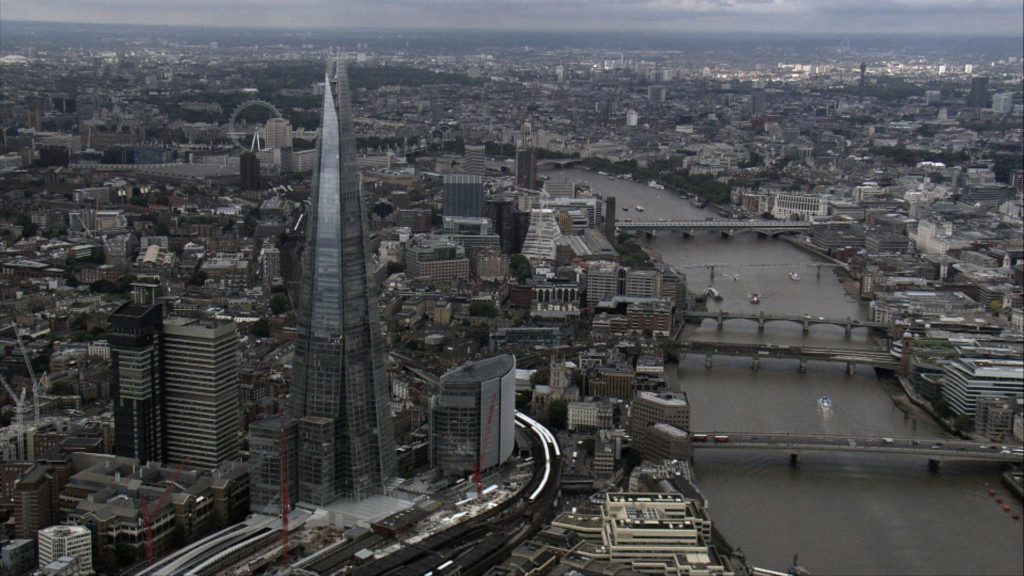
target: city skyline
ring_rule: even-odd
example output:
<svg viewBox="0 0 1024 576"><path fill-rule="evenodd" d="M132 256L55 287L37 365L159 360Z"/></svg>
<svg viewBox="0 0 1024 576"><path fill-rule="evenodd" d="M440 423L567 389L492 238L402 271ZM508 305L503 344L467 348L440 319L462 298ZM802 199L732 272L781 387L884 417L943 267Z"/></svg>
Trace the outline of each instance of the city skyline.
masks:
<svg viewBox="0 0 1024 576"><path fill-rule="evenodd" d="M426 29L475 27L499 29L564 30L567 26L574 30L712 32L835 33L961 34L987 36L1018 35L1024 31L1024 6L1015 0L976 0L968 3L949 0L891 0L815 2L811 0L638 0L629 2L573 0L555 3L526 0L495 3L460 0L382 4L360 0L342 5L316 0L288 4L287 9L274 2L259 0L234 0L220 3L192 2L170 4L147 1L101 0L78 2L59 0L42 5L22 0L5 1L3 20L18 21L182 25L186 26L333 29L353 27Z"/></svg>

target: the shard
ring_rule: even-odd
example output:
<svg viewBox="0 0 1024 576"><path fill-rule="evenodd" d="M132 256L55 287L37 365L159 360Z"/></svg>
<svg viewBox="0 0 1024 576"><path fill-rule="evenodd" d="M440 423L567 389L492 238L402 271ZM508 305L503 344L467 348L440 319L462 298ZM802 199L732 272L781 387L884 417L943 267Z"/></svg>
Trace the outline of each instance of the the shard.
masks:
<svg viewBox="0 0 1024 576"><path fill-rule="evenodd" d="M289 414L299 422L298 460L299 501L320 507L340 498L356 500L381 493L395 469L395 449L376 293L370 282L371 275L367 215L356 165L355 135L347 74L343 61L327 67L320 129L307 224L299 314L299 327Z"/></svg>

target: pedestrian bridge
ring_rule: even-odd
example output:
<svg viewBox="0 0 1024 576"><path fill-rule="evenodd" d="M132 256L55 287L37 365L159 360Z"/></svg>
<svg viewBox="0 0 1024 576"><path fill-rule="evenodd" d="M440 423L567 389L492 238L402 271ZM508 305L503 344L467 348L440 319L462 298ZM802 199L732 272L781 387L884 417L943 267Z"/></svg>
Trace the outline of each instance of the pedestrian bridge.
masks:
<svg viewBox="0 0 1024 576"><path fill-rule="evenodd" d="M831 435L776 433L692 432L693 450L769 450L789 452L792 465L798 465L800 454L807 452L850 452L892 454L909 456L928 457L931 468L937 471L945 460L987 462L1022 463L1024 456L1019 447L1011 447L984 442L927 438L906 438L854 435ZM698 441L703 436L706 440Z"/></svg>
<svg viewBox="0 0 1024 576"><path fill-rule="evenodd" d="M805 335L809 333L810 327L816 325L832 325L844 327L846 336L850 337L853 329L858 328L884 331L888 328L885 324L876 322L868 322L850 318L840 319L830 319L822 317L813 317L809 315L797 316L775 315L766 314L762 311L757 313L738 313L719 310L714 312L703 312L687 311L683 313L684 320L695 320L699 323L706 319L716 319L718 329L722 329L726 321L733 320L743 320L757 322L759 332L763 332L765 325L770 322L789 322L801 325Z"/></svg>

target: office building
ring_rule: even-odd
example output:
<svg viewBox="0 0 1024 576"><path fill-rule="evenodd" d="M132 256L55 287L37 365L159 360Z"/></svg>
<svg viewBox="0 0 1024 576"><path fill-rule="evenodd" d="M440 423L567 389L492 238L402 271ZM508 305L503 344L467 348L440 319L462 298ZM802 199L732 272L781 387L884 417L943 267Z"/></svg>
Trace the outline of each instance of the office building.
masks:
<svg viewBox="0 0 1024 576"><path fill-rule="evenodd" d="M992 108L994 112L1002 114L1008 114L1014 111L1014 93L1010 92L1001 92L993 95L992 102Z"/></svg>
<svg viewBox="0 0 1024 576"><path fill-rule="evenodd" d="M1024 361L1013 359L991 358L993 359L960 357L944 365L945 378L942 393L955 413L975 417L978 400L985 397L1005 398L1010 397L1017 398L1024 397Z"/></svg>
<svg viewBox="0 0 1024 576"><path fill-rule="evenodd" d="M975 108L987 108L989 105L989 97L988 93L989 81L989 77L973 77L971 81L971 86L967 101L967 106Z"/></svg>
<svg viewBox="0 0 1024 576"><path fill-rule="evenodd" d="M482 177L468 174L446 174L443 178L443 216L448 217L481 217L483 213L484 198L485 194Z"/></svg>
<svg viewBox="0 0 1024 576"><path fill-rule="evenodd" d="M448 476L464 475L477 469L488 470L505 462L512 455L515 433L514 415L515 409L515 357L508 354L465 364L442 375L440 379L440 391L432 402L431 433L433 464Z"/></svg>
<svg viewBox="0 0 1024 576"><path fill-rule="evenodd" d="M265 144L266 148L275 149L291 149L293 136L292 127L289 121L283 118L271 118L266 122L265 129Z"/></svg>
<svg viewBox="0 0 1024 576"><path fill-rule="evenodd" d="M445 238L439 237L422 236L414 239L411 245L407 247L405 255L406 263L406 274L409 279L422 278L434 282L450 282L469 279L469 261L464 247Z"/></svg>
<svg viewBox="0 0 1024 576"><path fill-rule="evenodd" d="M165 439L164 386L162 370L161 337L163 318L163 306L154 302L156 285L136 284L132 302L122 305L109 318L107 338L110 345L111 361L111 394L113 398L115 431L114 450L116 455L138 459L143 464L151 461L162 462L165 456Z"/></svg>
<svg viewBox="0 0 1024 576"><path fill-rule="evenodd" d="M15 539L6 543L0 550L0 565L3 569L1 572L6 575L15 576L27 576L37 567L35 541L31 539Z"/></svg>
<svg viewBox="0 0 1024 576"><path fill-rule="evenodd" d="M59 487L54 469L48 465L36 463L18 477L14 484L13 495L13 515L15 527L15 537L22 538L35 539L39 530L55 523L59 519L58 500Z"/></svg>
<svg viewBox="0 0 1024 576"><path fill-rule="evenodd" d="M520 211L517 207L515 198L510 196L491 196L486 200L485 213L492 223L494 231L499 235L501 251L507 255L512 255L520 252L529 226L529 212Z"/></svg>
<svg viewBox="0 0 1024 576"><path fill-rule="evenodd" d="M173 317L165 320L163 326L164 372L166 411L166 461L174 463L186 462L196 468L214 469L226 461L237 460L239 455L238 418L239 363L238 338L235 324L230 321Z"/></svg>
<svg viewBox="0 0 1024 576"><path fill-rule="evenodd" d="M659 460L665 458L667 453L676 455L667 457L679 459L679 454L688 457L689 447L688 431L690 427L690 407L685 393L659 393L639 391L634 397L629 410L629 432L644 459Z"/></svg>
<svg viewBox="0 0 1024 576"><path fill-rule="evenodd" d="M310 201L298 316L298 329L290 409L291 417L301 421L308 417L332 420L330 428L311 422L314 432L329 430L329 437L308 438L324 443L315 447L300 438L299 453L325 451L331 454L330 490L308 495L299 492L298 499L312 506L323 506L338 498L358 500L383 492L396 467L394 438L389 403L390 396L384 361L376 292L371 284L372 272L369 251L368 210L360 190L360 178L356 168L355 135L347 72L343 62L335 62L325 78L321 134L318 144L318 159ZM300 468L299 486L309 485L316 479L302 475L314 472Z"/></svg>
<svg viewBox="0 0 1024 576"><path fill-rule="evenodd" d="M58 526L46 527L38 532L38 550L39 566L45 566L63 557L68 556L76 558L78 562L78 574L85 576L93 574L92 551L92 533L88 528L81 526Z"/></svg>
<svg viewBox="0 0 1024 576"><path fill-rule="evenodd" d="M604 399L575 400L568 403L567 416L567 427L569 431L588 432L611 429L613 424L614 409L610 401Z"/></svg>
<svg viewBox="0 0 1024 576"><path fill-rule="evenodd" d="M983 396L977 399L974 419L976 432L990 439L997 441L1004 441L1012 435L1012 430L1014 414L1021 412L1020 408L1024 398L1011 396L1005 397Z"/></svg>
<svg viewBox="0 0 1024 576"><path fill-rule="evenodd" d="M775 219L788 220L795 216L805 220L812 220L819 217L824 217L828 215L829 202L827 198L815 195L777 193L773 199L771 213Z"/></svg>
<svg viewBox="0 0 1024 576"><path fill-rule="evenodd" d="M666 101L667 91L666 86L660 85L653 85L648 87L648 94L647 92L648 101L652 103L662 103Z"/></svg>
<svg viewBox="0 0 1024 576"><path fill-rule="evenodd" d="M518 144L516 151L516 171L515 176L516 186L528 189L534 189L537 181L537 159L531 125L529 122L524 122L522 126Z"/></svg>
<svg viewBox="0 0 1024 576"><path fill-rule="evenodd" d="M485 173L485 146L481 145L470 145L466 144L464 150L462 167L466 174L482 177Z"/></svg>
<svg viewBox="0 0 1024 576"><path fill-rule="evenodd" d="M627 110L626 115L626 127L636 127L638 123L638 115L637 111L633 110Z"/></svg>
<svg viewBox="0 0 1024 576"><path fill-rule="evenodd" d="M281 279L280 254L280 249L271 244L265 244L262 249L260 258L261 262L261 276L265 286L271 286L277 281Z"/></svg>
<svg viewBox="0 0 1024 576"><path fill-rule="evenodd" d="M753 116L762 116L766 111L766 94L764 88L751 90L749 102L749 113Z"/></svg>
<svg viewBox="0 0 1024 576"><path fill-rule="evenodd" d="M544 182L543 187L544 192L551 198L574 198L576 183L573 181L562 179L550 179Z"/></svg>
<svg viewBox="0 0 1024 576"><path fill-rule="evenodd" d="M609 196L604 199L604 232L606 239L614 245L616 242L616 198L613 196Z"/></svg>
<svg viewBox="0 0 1024 576"><path fill-rule="evenodd" d="M239 162L240 168L240 186L242 190L256 190L260 189L260 161L255 152L246 151L241 153Z"/></svg>
<svg viewBox="0 0 1024 576"><path fill-rule="evenodd" d="M522 247L521 253L525 256L535 265L547 261L555 261L556 243L562 236L552 209L535 209L530 211L530 223Z"/></svg>
<svg viewBox="0 0 1024 576"><path fill-rule="evenodd" d="M287 473L288 501L290 510L299 500L299 477L298 422L294 419L286 416L285 421L276 415L252 423L249 428L249 451L250 497L251 507L254 512L266 514L279 515L282 507L282 488L284 484L281 465L284 460ZM284 458L282 458L282 444L284 449Z"/></svg>

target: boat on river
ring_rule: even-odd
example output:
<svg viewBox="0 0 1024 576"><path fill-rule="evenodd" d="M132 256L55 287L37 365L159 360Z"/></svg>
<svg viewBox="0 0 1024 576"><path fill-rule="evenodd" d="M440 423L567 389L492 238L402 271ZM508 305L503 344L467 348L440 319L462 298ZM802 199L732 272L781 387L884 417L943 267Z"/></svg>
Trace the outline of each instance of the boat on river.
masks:
<svg viewBox="0 0 1024 576"><path fill-rule="evenodd" d="M704 292L705 296L711 298L716 301L721 301L723 298L720 292L715 288L709 285Z"/></svg>
<svg viewBox="0 0 1024 576"><path fill-rule="evenodd" d="M819 405L822 410L826 411L830 410L832 406L832 402L829 396L822 396L819 400Z"/></svg>
<svg viewBox="0 0 1024 576"><path fill-rule="evenodd" d="M760 296L759 294L755 292L756 293L752 293L748 294L750 303L755 305L760 304Z"/></svg>
<svg viewBox="0 0 1024 576"><path fill-rule="evenodd" d="M792 281L800 281L800 277L798 273L796 272L792 272L788 275Z"/></svg>

